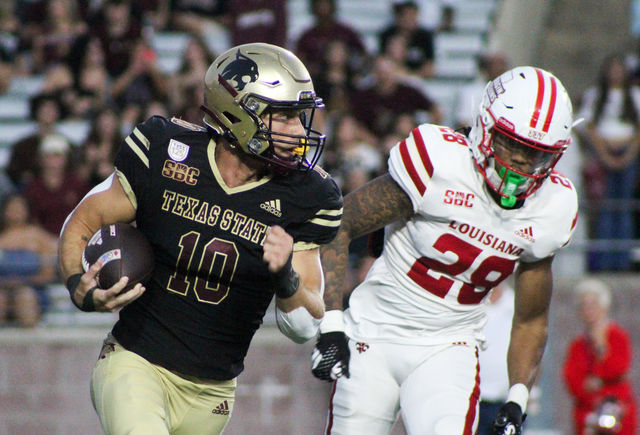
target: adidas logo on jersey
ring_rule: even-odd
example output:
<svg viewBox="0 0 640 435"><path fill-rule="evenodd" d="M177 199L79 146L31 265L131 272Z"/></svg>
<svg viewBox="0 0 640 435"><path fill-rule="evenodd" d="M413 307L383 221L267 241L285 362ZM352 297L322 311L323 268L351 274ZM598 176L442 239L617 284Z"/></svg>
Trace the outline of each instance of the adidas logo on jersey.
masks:
<svg viewBox="0 0 640 435"><path fill-rule="evenodd" d="M225 415L229 415L230 413L228 404L227 400L225 400L217 406L212 411L213 414Z"/></svg>
<svg viewBox="0 0 640 435"><path fill-rule="evenodd" d="M531 242L535 242L533 235L532 227L530 225L529 227L520 229L520 230L515 231L516 235L525 239Z"/></svg>
<svg viewBox="0 0 640 435"><path fill-rule="evenodd" d="M260 204L260 208L261 208L278 217L282 217L282 214L280 206L280 201L281 200L277 199L275 200L265 201L264 203Z"/></svg>

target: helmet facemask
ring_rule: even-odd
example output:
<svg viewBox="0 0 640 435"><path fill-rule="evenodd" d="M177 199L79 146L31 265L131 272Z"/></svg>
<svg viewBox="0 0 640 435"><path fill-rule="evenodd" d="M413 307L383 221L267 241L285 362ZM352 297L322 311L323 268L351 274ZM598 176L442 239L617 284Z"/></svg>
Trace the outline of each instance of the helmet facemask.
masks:
<svg viewBox="0 0 640 435"><path fill-rule="evenodd" d="M485 169L486 179L488 186L501 196L501 205L507 208L512 208L518 200L524 199L532 194L541 185L551 172L553 168L564 152L565 148L549 147L519 138L505 130L504 131L497 123L492 130L489 145L490 152Z"/></svg>
<svg viewBox="0 0 640 435"><path fill-rule="evenodd" d="M258 127L253 137L248 141L246 151L253 156L270 164L275 172L282 174L292 170L307 171L313 168L317 163L322 153L326 137L312 127L316 106L315 101L311 104L292 104L272 102L253 96L249 96L245 110L254 115L254 121ZM288 116L297 116L304 130L304 134L291 134L275 131L273 127L273 117L274 113L282 113ZM278 144L287 148L296 145L293 151L293 156L289 158L280 156L277 151ZM252 111L249 107L257 107L258 111Z"/></svg>
<svg viewBox="0 0 640 435"><path fill-rule="evenodd" d="M292 171L310 171L321 157L326 137L312 127L315 109L324 107L321 99L317 98L308 72L302 63L289 51L269 44L254 43L232 48L217 58L207 72L205 79L205 104L201 107L205 113L204 122L212 130L223 137L233 146L252 156L267 163L270 168L280 175ZM290 134L273 130L273 115L279 113L299 117L304 133ZM289 159L278 154L278 145L288 148L296 144L294 155Z"/></svg>

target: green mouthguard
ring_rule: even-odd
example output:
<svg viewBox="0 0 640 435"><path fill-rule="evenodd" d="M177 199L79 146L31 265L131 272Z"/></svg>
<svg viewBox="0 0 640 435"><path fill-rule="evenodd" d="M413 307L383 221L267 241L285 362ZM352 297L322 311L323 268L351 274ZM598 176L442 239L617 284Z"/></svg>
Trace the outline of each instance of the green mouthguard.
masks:
<svg viewBox="0 0 640 435"><path fill-rule="evenodd" d="M517 173L502 167L499 172L499 176L504 179L504 186L502 194L508 196L501 196L501 206L508 208L512 208L515 204L517 200L514 194L518 187L526 182L526 177Z"/></svg>

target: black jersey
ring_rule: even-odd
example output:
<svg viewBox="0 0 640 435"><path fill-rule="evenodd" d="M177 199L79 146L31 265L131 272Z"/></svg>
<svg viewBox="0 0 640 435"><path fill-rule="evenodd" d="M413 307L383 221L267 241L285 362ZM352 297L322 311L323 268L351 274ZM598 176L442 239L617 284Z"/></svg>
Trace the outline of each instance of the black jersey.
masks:
<svg viewBox="0 0 640 435"><path fill-rule="evenodd" d="M112 333L124 347L167 369L203 378L226 380L237 376L243 369L243 361L255 333L275 292L268 285L270 275L263 259L262 244L268 227L279 224L294 238L294 250L308 249L330 242L337 233L342 211L342 198L339 188L328 174L318 167L307 174L295 172L283 177L269 176L256 182L234 188L226 186L217 168L214 155L216 144L203 128L178 120L155 116L137 126L126 139L115 160L116 170L122 185L136 207L136 225L148 238L154 249L156 265L146 291L141 297L123 309Z"/></svg>

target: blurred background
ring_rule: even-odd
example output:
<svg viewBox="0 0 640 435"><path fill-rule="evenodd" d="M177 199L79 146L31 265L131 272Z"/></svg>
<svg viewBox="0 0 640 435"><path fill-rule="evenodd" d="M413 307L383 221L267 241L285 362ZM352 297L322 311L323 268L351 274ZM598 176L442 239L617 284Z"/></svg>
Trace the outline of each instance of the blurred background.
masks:
<svg viewBox="0 0 640 435"><path fill-rule="evenodd" d="M572 145L556 169L571 179L580 193L581 210L575 237L554 261L555 290L549 342L540 379L530 408L526 434L572 434L571 398L561 373L570 341L584 331L572 293L576 283L589 276L605 281L612 291L611 318L628 330L634 351L640 348L640 318L634 311L640 304L640 253L638 163L640 144L640 1L552 0L529 2L514 0L240 0L0 0L0 434L101 434L88 394L90 372L105 334L117 315L82 313L73 307L56 271L56 239L65 218L84 194L111 173L115 151L134 125L152 115L175 116L200 125L203 75L215 56L234 44L258 41L289 47L305 62L327 107L320 120L328 144L321 165L333 175L345 194L385 171L388 150L420 123L431 122L456 128L469 125L485 83L512 66L528 64L550 70L562 81L572 97L575 115L585 120L576 127ZM226 434L322 434L330 386L311 377L309 357L313 344L295 345L278 333L270 311L250 350L246 370L240 377L236 407ZM350 278L354 286L362 279L373 259L367 237L351 243ZM640 366L635 356L626 375L636 392L640 391ZM393 433L404 434L401 421Z"/></svg>

